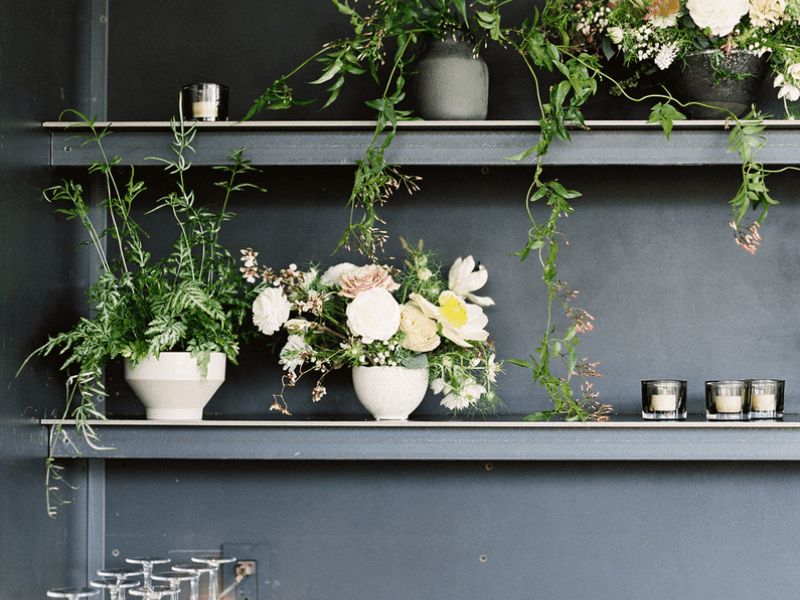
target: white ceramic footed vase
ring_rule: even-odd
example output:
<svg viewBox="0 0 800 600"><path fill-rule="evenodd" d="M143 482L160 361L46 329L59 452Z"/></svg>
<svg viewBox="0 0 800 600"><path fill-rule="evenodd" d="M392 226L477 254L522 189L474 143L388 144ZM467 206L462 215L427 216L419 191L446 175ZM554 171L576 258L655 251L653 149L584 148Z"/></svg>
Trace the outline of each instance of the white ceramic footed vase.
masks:
<svg viewBox="0 0 800 600"><path fill-rule="evenodd" d="M359 366L353 368L352 373L354 387L358 399L376 420L405 420L422 402L428 387L428 369L412 369L404 367L380 366Z"/></svg>
<svg viewBox="0 0 800 600"><path fill-rule="evenodd" d="M203 409L224 381L227 359L224 353L216 352L211 354L207 376L204 378L195 358L188 352L162 352L158 360L152 357L140 362L135 368L131 368L130 362L126 359L125 364L125 379L145 406L147 418L153 420L189 421L202 420Z"/></svg>

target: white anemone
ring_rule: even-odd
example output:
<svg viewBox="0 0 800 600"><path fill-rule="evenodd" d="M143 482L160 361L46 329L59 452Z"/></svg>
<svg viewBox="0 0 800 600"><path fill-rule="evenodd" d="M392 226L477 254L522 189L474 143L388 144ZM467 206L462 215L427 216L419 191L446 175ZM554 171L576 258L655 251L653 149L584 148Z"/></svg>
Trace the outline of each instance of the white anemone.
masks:
<svg viewBox="0 0 800 600"><path fill-rule="evenodd" d="M475 271L475 262L472 256L464 258L460 257L456 259L450 269L448 277L448 282L449 288L459 296L463 298L467 298L476 304L483 306L490 306L495 304L491 298L477 296L471 293L481 288L486 284L488 277L488 272L482 264Z"/></svg>
<svg viewBox="0 0 800 600"><path fill-rule="evenodd" d="M420 308L426 317L436 320L442 327L442 335L462 347L473 347L467 341L487 341L489 334L484 328L488 323L488 319L480 306L466 303L452 291L445 291L439 296L439 306L433 304L418 294L412 293L409 297L411 302Z"/></svg>
<svg viewBox="0 0 800 600"><path fill-rule="evenodd" d="M451 391L442 399L441 404L451 410L464 409L477 402L483 394L487 391L485 387L474 382L464 385L459 391Z"/></svg>

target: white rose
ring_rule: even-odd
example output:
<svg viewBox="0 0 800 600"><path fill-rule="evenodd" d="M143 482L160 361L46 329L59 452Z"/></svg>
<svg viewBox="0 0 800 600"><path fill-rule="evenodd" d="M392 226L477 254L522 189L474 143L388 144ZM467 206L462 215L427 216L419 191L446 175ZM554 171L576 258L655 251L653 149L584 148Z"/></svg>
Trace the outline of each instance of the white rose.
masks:
<svg viewBox="0 0 800 600"><path fill-rule="evenodd" d="M331 267L327 269L321 278L321 283L326 286L332 287L333 286L341 286L340 279L343 273L356 269L357 267L351 263L347 263L345 262Z"/></svg>
<svg viewBox="0 0 800 600"><path fill-rule="evenodd" d="M357 295L347 307L346 311L348 327L354 335L361 337L363 342L368 344L376 340L387 341L398 331L400 324L400 306L390 292L382 288L373 288Z"/></svg>
<svg viewBox="0 0 800 600"><path fill-rule="evenodd" d="M750 0L688 0L686 5L692 19L701 29L710 28L712 35L725 36L732 32L743 16L749 13L750 7Z"/></svg>
<svg viewBox="0 0 800 600"><path fill-rule="evenodd" d="M272 335L289 319L291 304L283 293L281 288L270 287L262 291L253 303L253 321L260 331L266 335Z"/></svg>
<svg viewBox="0 0 800 600"><path fill-rule="evenodd" d="M619 44L623 41L624 35L622 28L614 26L608 29L608 33L609 37L614 44Z"/></svg>

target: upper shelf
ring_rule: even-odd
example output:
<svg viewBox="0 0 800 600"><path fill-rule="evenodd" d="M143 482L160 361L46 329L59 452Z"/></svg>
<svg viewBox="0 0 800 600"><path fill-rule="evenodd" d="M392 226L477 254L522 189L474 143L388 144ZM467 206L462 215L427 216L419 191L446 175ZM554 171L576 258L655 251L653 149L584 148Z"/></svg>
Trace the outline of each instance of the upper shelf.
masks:
<svg viewBox="0 0 800 600"><path fill-rule="evenodd" d="M91 422L105 449L90 448L77 434L73 425L66 426L65 431L74 446L61 440L54 442L53 456L62 458L153 459L350 460L533 460L537 461L594 460L628 461L767 460L800 460L800 421L794 415L781 422L707 422L704 417L695 416L684 422L645 422L639 417L613 417L609 422L595 423L497 421L417 421L395 422L349 421L202 421L186 424L165 422L113 420ZM57 421L45 420L43 424L52 426Z"/></svg>
<svg viewBox="0 0 800 600"><path fill-rule="evenodd" d="M193 146L197 153L192 162L199 166L224 164L230 152L246 147L245 159L258 166L350 165L362 158L373 137L374 121L249 121L245 122L200 122ZM688 165L739 164L739 155L726 152L728 130L724 121L676 121L669 143L660 125L641 121L586 121L587 129L571 129L572 142L554 141L544 161L549 165ZM531 165L535 160L532 156L523 161L509 161L508 157L517 155L536 145L539 134L538 121L405 121L398 124L398 134L386 153L387 163L399 165L493 166ZM172 137L169 122L97 122L98 127L110 126L114 134L103 139L107 154L120 157L125 165L160 165L147 157L172 157L169 147ZM101 157L92 145L81 146L81 126L64 122L44 122L43 127L51 133L51 166L82 166ZM765 120L767 144L756 157L765 164L800 164L800 121Z"/></svg>

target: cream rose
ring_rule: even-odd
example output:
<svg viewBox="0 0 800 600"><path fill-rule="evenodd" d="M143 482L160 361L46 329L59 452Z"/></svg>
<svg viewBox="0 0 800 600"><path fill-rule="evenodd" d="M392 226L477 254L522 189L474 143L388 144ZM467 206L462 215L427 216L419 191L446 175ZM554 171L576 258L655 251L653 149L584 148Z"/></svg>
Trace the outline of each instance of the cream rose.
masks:
<svg viewBox="0 0 800 600"><path fill-rule="evenodd" d="M367 265L351 270L343 272L340 277L341 295L350 298L354 298L361 293L375 288L379 288L391 291L397 290L400 286L392 279L391 275L387 269L379 265Z"/></svg>
<svg viewBox="0 0 800 600"><path fill-rule="evenodd" d="M427 352L432 350L439 346L441 340L437 333L437 325L435 321L426 317L418 307L408 304L400 306L400 330L404 332L407 336L402 341L401 346L413 352Z"/></svg>
<svg viewBox="0 0 800 600"><path fill-rule="evenodd" d="M253 303L253 321L260 331L266 335L272 335L289 319L290 313L291 305L281 288L271 287L261 292Z"/></svg>
<svg viewBox="0 0 800 600"><path fill-rule="evenodd" d="M701 29L710 28L711 34L718 36L725 36L732 32L743 16L750 11L750 0L688 0L686 5L692 19Z"/></svg>
<svg viewBox="0 0 800 600"><path fill-rule="evenodd" d="M400 329L400 306L390 292L383 288L375 287L357 295L347 307L346 311L348 327L353 334L362 338L363 343L368 344L376 340L387 341Z"/></svg>

